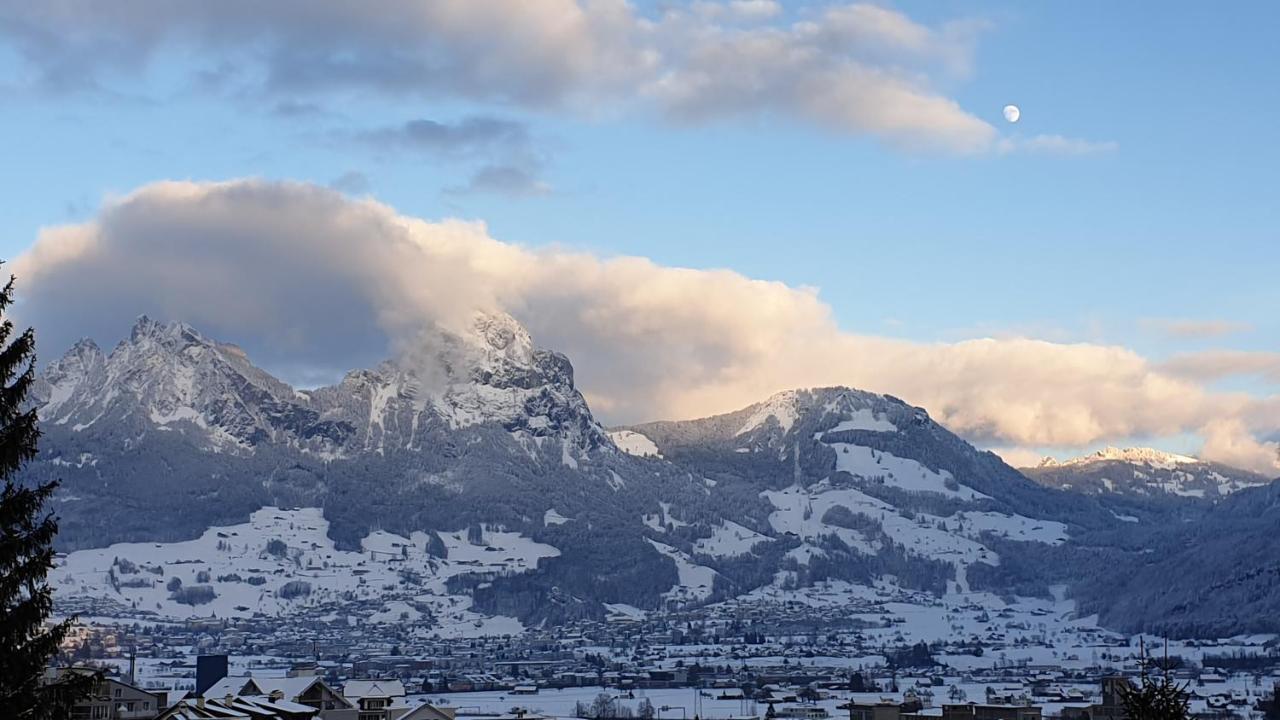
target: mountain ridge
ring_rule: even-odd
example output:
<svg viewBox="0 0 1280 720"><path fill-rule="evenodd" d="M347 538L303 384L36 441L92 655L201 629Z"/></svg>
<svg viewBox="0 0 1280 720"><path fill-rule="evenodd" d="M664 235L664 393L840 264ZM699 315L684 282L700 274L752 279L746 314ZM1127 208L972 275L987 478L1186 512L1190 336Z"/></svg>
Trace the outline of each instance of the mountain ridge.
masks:
<svg viewBox="0 0 1280 720"><path fill-rule="evenodd" d="M1035 466L1019 469L1029 477L1045 485L1096 495L1110 494L1136 496L1186 498L1215 501L1244 489L1265 486L1272 480L1258 473L1195 457L1147 448L1123 448L1107 447L1094 453L1062 461L1046 458Z"/></svg>
<svg viewBox="0 0 1280 720"><path fill-rule="evenodd" d="M1199 506L1160 507L1140 498L1088 494L1040 485L932 421L927 411L888 395L841 387L790 390L718 417L604 430L573 383L573 364L562 354L536 348L527 332L508 316L477 316L464 333L441 331L411 351L371 369L351 371L332 386L299 391L254 366L239 347L209 339L188 325L143 319L109 354L83 340L41 373L34 396L45 434L39 457L25 471L34 479L65 479L56 501L63 519L62 550L102 547L118 542L191 542L213 527L244 524L267 508L317 507L336 552L358 549L376 532L391 532L425 546L445 547L499 533L507 547L543 547L529 565L455 568L436 585L474 612L541 624L602 615L611 603L658 610L727 600L766 588L777 591L829 582L884 586L937 596L984 591L1050 598L1056 585L1079 587L1082 608L1100 604L1110 569L1138 565L1155 527L1204 514ZM120 593L87 585L81 592Z"/></svg>

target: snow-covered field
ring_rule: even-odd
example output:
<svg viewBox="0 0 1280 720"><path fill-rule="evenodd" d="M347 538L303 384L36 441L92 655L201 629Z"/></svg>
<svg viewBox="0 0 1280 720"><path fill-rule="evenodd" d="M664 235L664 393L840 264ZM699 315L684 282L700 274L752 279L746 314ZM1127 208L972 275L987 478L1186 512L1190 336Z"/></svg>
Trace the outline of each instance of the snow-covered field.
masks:
<svg viewBox="0 0 1280 720"><path fill-rule="evenodd" d="M438 533L448 551L446 560L428 553L428 535L418 532L407 538L378 530L362 540L362 552L339 551L328 536L328 523L318 508L286 509L267 507L252 514L249 523L207 530L198 540L174 543L123 543L100 549L76 551L61 559L50 577L61 600L92 599L101 601L108 615L177 620L215 615L220 618L308 614L335 621L347 616L374 623L420 623L423 630L446 637L519 633L524 628L513 618L484 616L470 611L470 597L448 594L447 580L460 574L518 572L534 568L540 558L558 556L559 550L514 533L486 530L480 543L469 542L465 532ZM205 602L183 601L183 592Z"/></svg>

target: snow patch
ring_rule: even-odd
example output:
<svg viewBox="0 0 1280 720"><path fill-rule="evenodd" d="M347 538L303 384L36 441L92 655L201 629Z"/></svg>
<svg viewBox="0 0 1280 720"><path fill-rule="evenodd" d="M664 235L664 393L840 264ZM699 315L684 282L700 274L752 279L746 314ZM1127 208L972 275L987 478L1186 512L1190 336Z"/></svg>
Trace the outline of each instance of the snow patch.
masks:
<svg viewBox="0 0 1280 720"><path fill-rule="evenodd" d="M732 521L725 520L720 524L712 527L713 535L709 538L701 538L695 543L694 548L695 553L713 556L718 558L739 556L749 554L754 546L762 542L770 542L771 538Z"/></svg>
<svg viewBox="0 0 1280 720"><path fill-rule="evenodd" d="M792 390L775 394L765 401L757 405L742 427L736 432L735 436L742 435L763 426L772 418L778 423L784 433L788 432L798 418L797 399L797 392Z"/></svg>
<svg viewBox="0 0 1280 720"><path fill-rule="evenodd" d="M630 430L609 431L608 436L620 450L631 455L641 457L662 457L655 443L645 435Z"/></svg>
<svg viewBox="0 0 1280 720"><path fill-rule="evenodd" d="M860 408L851 412L850 416L825 432L829 433L858 430L881 432L898 432L898 427L888 420L876 414L869 408Z"/></svg>

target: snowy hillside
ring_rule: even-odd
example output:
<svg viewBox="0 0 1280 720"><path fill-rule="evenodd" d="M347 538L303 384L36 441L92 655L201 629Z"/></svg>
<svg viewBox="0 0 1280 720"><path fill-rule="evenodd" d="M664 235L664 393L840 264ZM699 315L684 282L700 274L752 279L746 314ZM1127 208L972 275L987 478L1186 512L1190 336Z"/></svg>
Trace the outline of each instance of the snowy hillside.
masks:
<svg viewBox="0 0 1280 720"><path fill-rule="evenodd" d="M369 623L416 623L443 636L512 633L522 628L516 619L484 616L470 610L470 597L448 593L448 579L470 573L524 573L537 566L539 559L560 555L556 548L533 542L517 533L479 532L468 538L466 533L414 533L409 538L378 531L365 538L360 552L337 551L327 533L329 525L318 508L286 510L264 506L246 524L210 529L194 541L171 543L121 543L98 550L79 550L60 560L50 578L61 599L100 615L177 620L190 618L304 615L323 620Z"/></svg>
<svg viewBox="0 0 1280 720"><path fill-rule="evenodd" d="M146 617L167 620L214 616L222 618L260 616L310 615L322 619L385 623L414 622L443 636L514 633L522 627L514 618L488 617L470 611L470 597L449 594L448 580L462 574L520 572L536 567L538 559L559 556L559 550L513 533L499 531L415 533L408 537L378 531L363 539L361 552L337 550L327 534L328 523L317 508L289 509L270 507L254 512L247 524L211 528L196 540L174 543L121 543L101 549L76 551L60 560L50 578L61 601L89 607L94 615Z"/></svg>
<svg viewBox="0 0 1280 720"><path fill-rule="evenodd" d="M725 575L724 586L738 586L746 575L738 566L745 557L778 563L771 577L752 579L777 589L834 580L884 583L907 590L968 592L975 569L988 587L1004 552L1017 552L1028 543L1056 547L1069 541L1073 519L1105 524L1101 509L1080 498L1043 491L989 454L979 452L930 420L927 413L891 397L844 388L788 391L733 413L694 421L654 423L629 429L646 437L664 457L708 480L712 496L727 506L741 506L744 518L703 530L687 558ZM646 519L666 532L689 532L667 517Z"/></svg>
<svg viewBox="0 0 1280 720"><path fill-rule="evenodd" d="M661 457L656 445L648 438L642 434L629 430L618 430L607 433L609 437L620 450L629 454L641 457Z"/></svg>

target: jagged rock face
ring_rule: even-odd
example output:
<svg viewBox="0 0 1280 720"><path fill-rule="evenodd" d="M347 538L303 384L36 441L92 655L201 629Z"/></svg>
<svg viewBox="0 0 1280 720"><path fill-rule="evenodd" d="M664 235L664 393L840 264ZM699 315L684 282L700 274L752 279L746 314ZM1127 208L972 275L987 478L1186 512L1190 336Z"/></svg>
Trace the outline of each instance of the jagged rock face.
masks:
<svg viewBox="0 0 1280 720"><path fill-rule="evenodd" d="M595 422L580 393L574 388L572 367L564 355L534 348L528 333L509 316L479 315L468 334L438 333L429 346L407 353L372 370L353 370L338 385L304 393L325 418L340 419L358 431L340 451L347 455L368 451L384 452L389 448L415 449L435 424L454 429L489 423L531 438L565 438L574 446L589 451L608 444L603 429Z"/></svg>
<svg viewBox="0 0 1280 720"><path fill-rule="evenodd" d="M1270 479L1260 474L1184 455L1169 453L1147 448L1121 448L1108 447L1089 455L1060 462L1048 457L1035 467L1022 469L1027 476L1045 485L1095 495L1117 495L1157 497L1164 496L1216 500L1244 489L1266 485Z"/></svg>
<svg viewBox="0 0 1280 720"><path fill-rule="evenodd" d="M574 386L571 364L560 354L535 349L527 332L508 316L480 315L468 334L437 333L432 345L369 370L353 370L338 385L300 392L251 364L240 348L208 339L185 323L162 324L143 316L126 339L107 356L90 340L83 340L41 374L34 393L44 423L88 433L99 421L139 431L178 432L215 451L250 454L264 444L293 447L325 458L350 457L367 451L412 450L439 424L454 429L494 422L511 432L536 437L566 437L576 447L589 451L608 443Z"/></svg>
<svg viewBox="0 0 1280 720"><path fill-rule="evenodd" d="M181 323L162 324L142 316L127 339L106 356L91 340L82 340L38 378L34 394L44 424L69 427L73 432L89 432L100 423L142 431L149 428L162 432L189 426L208 448L232 452L251 449L260 443L277 441L288 435L304 435L319 416L298 402L292 388L250 364L240 349L206 339L191 327Z"/></svg>

